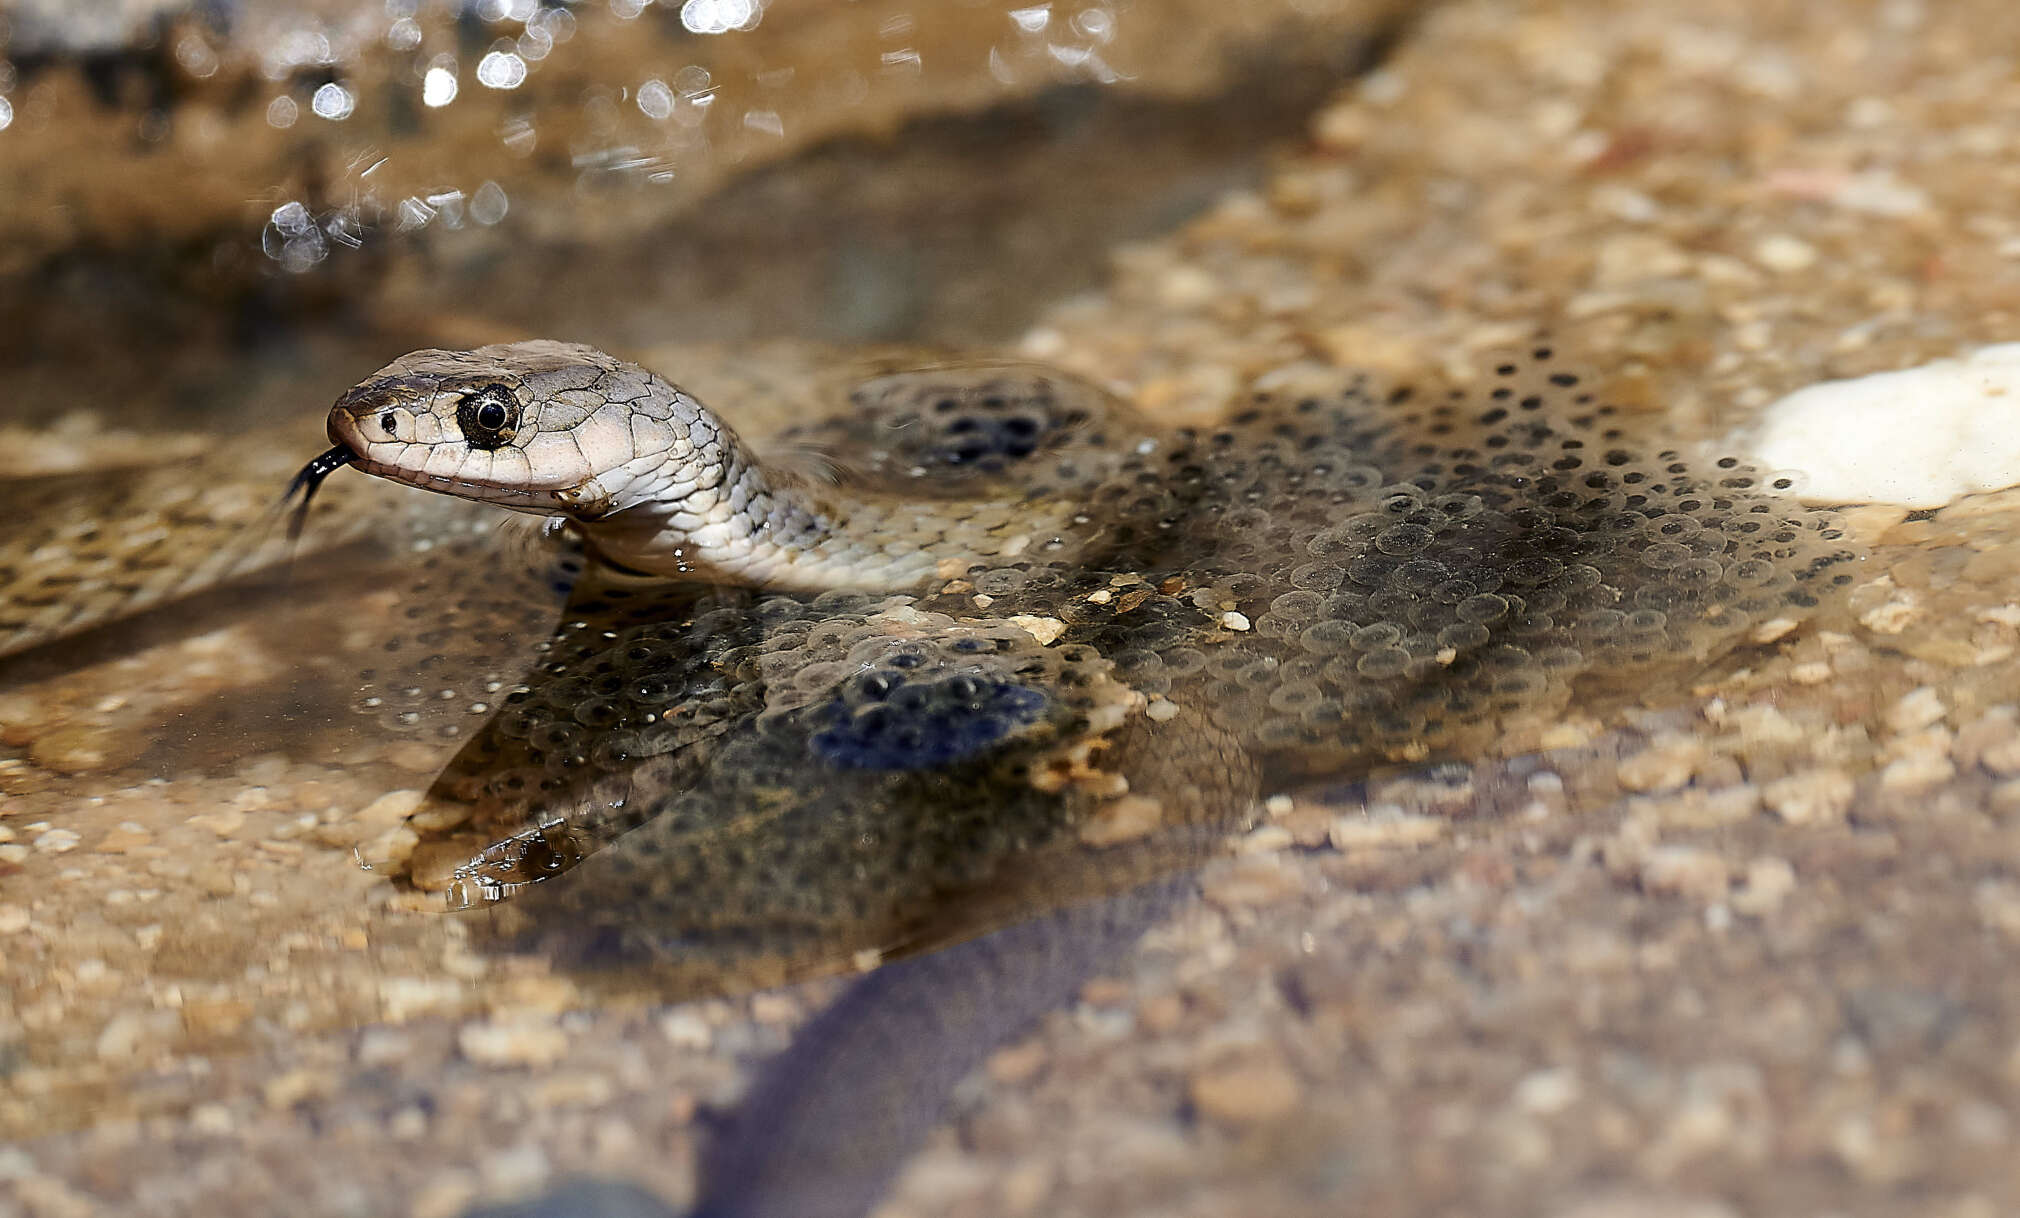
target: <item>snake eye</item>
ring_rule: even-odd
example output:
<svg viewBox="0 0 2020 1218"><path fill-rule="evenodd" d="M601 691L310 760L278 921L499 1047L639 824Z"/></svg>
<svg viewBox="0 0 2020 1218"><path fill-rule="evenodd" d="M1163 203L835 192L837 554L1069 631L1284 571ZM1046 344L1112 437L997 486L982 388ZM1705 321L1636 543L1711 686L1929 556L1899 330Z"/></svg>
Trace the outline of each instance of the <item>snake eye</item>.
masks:
<svg viewBox="0 0 2020 1218"><path fill-rule="evenodd" d="M458 405L458 423L466 441L471 447L482 450L492 450L507 444L514 437L519 419L519 406L507 386L494 384L484 386L466 395Z"/></svg>

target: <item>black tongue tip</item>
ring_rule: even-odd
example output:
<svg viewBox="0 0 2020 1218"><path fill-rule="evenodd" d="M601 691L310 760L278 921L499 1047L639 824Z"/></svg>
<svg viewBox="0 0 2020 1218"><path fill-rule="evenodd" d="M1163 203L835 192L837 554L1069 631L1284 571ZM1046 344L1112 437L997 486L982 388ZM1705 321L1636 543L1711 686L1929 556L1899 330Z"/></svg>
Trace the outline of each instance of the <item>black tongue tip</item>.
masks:
<svg viewBox="0 0 2020 1218"><path fill-rule="evenodd" d="M297 541L304 527L310 506L322 482L332 473L353 461L356 457L348 448L338 445L315 457L294 476L282 500L284 504L300 493L301 498L290 520L288 532L290 543Z"/></svg>

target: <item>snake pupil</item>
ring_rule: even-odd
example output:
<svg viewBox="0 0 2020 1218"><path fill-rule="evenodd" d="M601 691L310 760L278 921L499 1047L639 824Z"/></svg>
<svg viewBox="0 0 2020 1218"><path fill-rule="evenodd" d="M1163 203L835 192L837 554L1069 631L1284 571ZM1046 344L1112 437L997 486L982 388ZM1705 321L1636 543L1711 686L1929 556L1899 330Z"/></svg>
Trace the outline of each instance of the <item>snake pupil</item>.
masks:
<svg viewBox="0 0 2020 1218"><path fill-rule="evenodd" d="M506 386L493 384L481 387L463 398L458 407L458 423L468 444L480 450L492 450L503 446L511 440L516 432L519 412L517 403Z"/></svg>

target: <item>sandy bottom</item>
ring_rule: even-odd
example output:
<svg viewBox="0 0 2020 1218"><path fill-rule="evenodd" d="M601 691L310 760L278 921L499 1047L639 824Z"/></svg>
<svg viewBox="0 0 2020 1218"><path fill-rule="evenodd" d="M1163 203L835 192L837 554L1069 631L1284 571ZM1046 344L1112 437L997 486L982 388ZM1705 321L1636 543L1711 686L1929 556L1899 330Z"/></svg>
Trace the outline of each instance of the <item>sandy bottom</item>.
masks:
<svg viewBox="0 0 2020 1218"><path fill-rule="evenodd" d="M1988 1217L2020 1208L2020 983L2009 966L2020 938L2020 497L2008 492L1921 513L1862 508L1848 522L1873 551L1841 613L1757 645L1604 721L1575 713L1499 760L1282 802L1201 879L1202 894L956 1091L955 1112L905 1170L880 1215L1510 1214L1597 1218L1712 1218L1775 1213ZM837 982L676 1005L595 996L538 962L475 952L467 928L386 879L386 864L416 865L402 821L447 748L346 727L341 696L305 678L298 640L371 627L336 601L292 596L216 607L214 620L0 694L0 1214L151 1213L453 1214L585 1171L637 1179L677 1206L692 1196L701 1113L728 1106ZM1500 2L1465 0L1429 12L1384 67L1311 117L1309 142L1269 177L1168 237L1115 249L1107 288L1051 309L1020 344L1173 418L1204 418L1250 385L1314 364L1459 372L1546 324L1569 358L1686 437L1721 434L1788 389L2011 338L2020 237L2010 113L2020 93L1982 35L2008 15L2004 0L1878 6L1847 25L1802 0ZM331 724L312 749L271 722Z"/></svg>

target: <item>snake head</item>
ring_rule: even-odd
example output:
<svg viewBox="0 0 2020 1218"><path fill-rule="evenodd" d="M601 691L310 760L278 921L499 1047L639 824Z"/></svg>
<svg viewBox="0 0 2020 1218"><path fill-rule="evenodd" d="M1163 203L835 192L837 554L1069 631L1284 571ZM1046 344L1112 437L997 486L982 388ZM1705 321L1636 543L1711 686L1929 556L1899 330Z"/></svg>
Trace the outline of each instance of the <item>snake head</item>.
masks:
<svg viewBox="0 0 2020 1218"><path fill-rule="evenodd" d="M631 480L629 467L641 461L641 445L634 429L634 406L659 395L649 373L587 346L545 340L483 347L468 351L422 350L402 356L341 396L330 411L327 431L332 442L349 451L358 468L389 480L525 512L593 520L625 506L621 491ZM664 461L664 451L645 454L648 465Z"/></svg>

